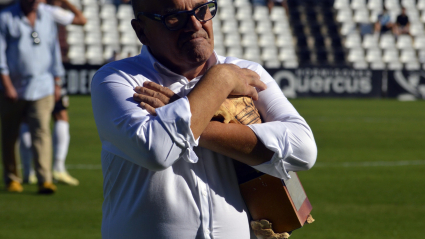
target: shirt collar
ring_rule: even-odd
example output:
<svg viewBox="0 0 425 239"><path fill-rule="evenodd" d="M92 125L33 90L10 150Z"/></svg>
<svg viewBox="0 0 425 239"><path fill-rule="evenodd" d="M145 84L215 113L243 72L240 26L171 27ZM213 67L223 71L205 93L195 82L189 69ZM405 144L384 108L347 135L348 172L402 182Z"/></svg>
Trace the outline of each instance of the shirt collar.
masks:
<svg viewBox="0 0 425 239"><path fill-rule="evenodd" d="M160 74L164 76L165 77L161 77L163 81L161 84L167 87L177 81L186 80L184 81L188 82L187 78L172 71L158 61L150 52L148 46L144 45L143 44L141 52L140 57L148 59L152 67ZM207 69L208 69L215 65L219 64L218 57L215 51L214 50L211 56L207 61ZM193 81L203 76L201 75L193 79Z"/></svg>

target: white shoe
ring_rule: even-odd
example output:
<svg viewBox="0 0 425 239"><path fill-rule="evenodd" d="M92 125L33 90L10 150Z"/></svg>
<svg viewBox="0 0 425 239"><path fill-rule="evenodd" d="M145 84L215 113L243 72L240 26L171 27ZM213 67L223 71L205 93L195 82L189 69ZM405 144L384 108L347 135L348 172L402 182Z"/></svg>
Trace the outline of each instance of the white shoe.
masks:
<svg viewBox="0 0 425 239"><path fill-rule="evenodd" d="M75 178L70 175L67 171L61 172L57 171L53 171L53 179L58 182L61 183L73 186L75 186L79 185L79 181Z"/></svg>

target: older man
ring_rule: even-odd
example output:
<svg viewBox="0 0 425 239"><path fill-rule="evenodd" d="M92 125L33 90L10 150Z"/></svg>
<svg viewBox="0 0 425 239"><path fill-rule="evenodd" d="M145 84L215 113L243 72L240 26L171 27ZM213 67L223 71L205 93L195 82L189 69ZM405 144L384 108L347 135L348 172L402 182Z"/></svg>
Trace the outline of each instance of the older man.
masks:
<svg viewBox="0 0 425 239"><path fill-rule="evenodd" d="M57 38L56 26L51 14L38 8L39 0L21 0L14 5L3 10L0 14L0 71L1 75L0 96L0 101L2 148L2 156L7 190L11 192L22 192L21 180L17 172L15 148L21 121L25 117L29 125L33 144L33 155L39 186L39 193L54 193L57 187L52 184L51 161L52 153L50 127L51 112L55 101L55 96L59 99L61 88L54 82L59 82L64 72L61 61L60 50Z"/></svg>
<svg viewBox="0 0 425 239"><path fill-rule="evenodd" d="M101 155L104 180L104 196L102 234L103 238L161 238L174 239L199 238L232 238L243 239L250 238L248 213L240 193L231 158L238 160L266 173L281 178L288 178L287 171L307 170L314 165L317 152L312 132L305 121L288 101L274 80L259 64L235 58L219 56L214 52L212 20L217 10L217 2L202 0L160 0L156 1L136 0L132 4L137 19L132 20L132 26L143 45L141 55L107 64L98 71L92 81L92 102L94 115L102 145ZM266 123L248 126L236 124L227 124L211 121L213 115L229 95L245 95L253 98L257 107Z"/></svg>

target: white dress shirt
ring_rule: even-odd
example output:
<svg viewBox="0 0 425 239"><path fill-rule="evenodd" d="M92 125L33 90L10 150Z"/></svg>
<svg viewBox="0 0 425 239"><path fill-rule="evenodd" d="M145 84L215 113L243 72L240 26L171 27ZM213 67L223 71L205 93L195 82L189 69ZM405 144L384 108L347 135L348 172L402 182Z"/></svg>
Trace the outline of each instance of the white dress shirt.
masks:
<svg viewBox="0 0 425 239"><path fill-rule="evenodd" d="M238 184L231 159L225 156L197 146L198 142L194 137L190 129L191 114L189 101L186 96L195 86L202 76L189 81L184 77L172 72L158 62L150 53L147 47L143 46L141 54L137 56L110 63L101 68L94 76L91 87L94 117L102 144L101 160L104 179L104 193L102 235L103 239L127 238L183 239L198 238L231 239L250 239L248 212L239 191ZM288 178L287 170L297 171L309 169L315 163L317 152L315 142L311 130L305 121L297 112L268 73L259 64L235 58L218 56L214 53L208 64L235 64L243 68L248 68L258 73L269 88L259 93L259 99L255 104L266 123L249 126L266 146L275 153L270 161L254 167L261 171L282 178ZM133 100L134 87L142 85L144 81L152 81L169 88L182 98L156 110L158 116L153 116L138 106L137 102Z"/></svg>

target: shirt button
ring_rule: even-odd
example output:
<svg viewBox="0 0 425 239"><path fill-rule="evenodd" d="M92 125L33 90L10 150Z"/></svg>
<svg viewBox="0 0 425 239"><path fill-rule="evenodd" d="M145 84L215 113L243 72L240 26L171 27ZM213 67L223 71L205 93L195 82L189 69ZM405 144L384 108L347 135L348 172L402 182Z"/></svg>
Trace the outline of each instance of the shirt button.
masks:
<svg viewBox="0 0 425 239"><path fill-rule="evenodd" d="M204 190L202 191L202 195L206 197L207 196L207 192L208 191Z"/></svg>
<svg viewBox="0 0 425 239"><path fill-rule="evenodd" d="M205 232L205 234L210 234L210 230L206 229Z"/></svg>

